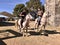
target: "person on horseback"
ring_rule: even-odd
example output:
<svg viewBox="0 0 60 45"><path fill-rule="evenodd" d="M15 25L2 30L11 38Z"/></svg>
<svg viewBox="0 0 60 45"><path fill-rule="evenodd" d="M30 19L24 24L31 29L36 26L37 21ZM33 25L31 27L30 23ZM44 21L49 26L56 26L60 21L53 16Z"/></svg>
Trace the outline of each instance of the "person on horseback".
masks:
<svg viewBox="0 0 60 45"><path fill-rule="evenodd" d="M26 14L26 10L23 10L19 15L21 19L21 27L24 20L25 20Z"/></svg>
<svg viewBox="0 0 60 45"><path fill-rule="evenodd" d="M32 7L30 13L30 15L34 18L31 20L35 20L36 18L37 13L36 12Z"/></svg>
<svg viewBox="0 0 60 45"><path fill-rule="evenodd" d="M42 19L43 11L42 10L38 8L37 17L38 21L38 25L40 25L41 17Z"/></svg>

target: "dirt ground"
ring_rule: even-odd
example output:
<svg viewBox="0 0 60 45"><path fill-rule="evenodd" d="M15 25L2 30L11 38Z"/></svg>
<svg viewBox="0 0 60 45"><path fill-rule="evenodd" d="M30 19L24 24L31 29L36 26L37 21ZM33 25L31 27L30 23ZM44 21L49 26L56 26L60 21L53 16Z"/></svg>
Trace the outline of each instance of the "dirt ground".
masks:
<svg viewBox="0 0 60 45"><path fill-rule="evenodd" d="M0 45L60 45L60 27L54 27L48 26L46 27L46 31L47 35L43 34L45 35L42 35L37 32L34 32L37 30L33 30L34 26L34 22L30 22L30 28L31 28L29 32L30 35L27 37L23 37L22 34L19 33L19 30L17 30L14 24L14 22L5 22L3 23L4 24L0 23L1 24L0 29ZM12 25L11 26L11 24L12 24Z"/></svg>

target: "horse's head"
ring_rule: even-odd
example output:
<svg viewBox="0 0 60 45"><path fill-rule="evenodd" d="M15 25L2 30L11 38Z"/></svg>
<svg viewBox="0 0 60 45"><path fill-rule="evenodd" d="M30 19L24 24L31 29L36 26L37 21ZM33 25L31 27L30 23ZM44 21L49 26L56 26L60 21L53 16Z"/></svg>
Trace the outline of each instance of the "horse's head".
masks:
<svg viewBox="0 0 60 45"><path fill-rule="evenodd" d="M48 18L51 16L52 15L50 15L46 12L44 12L43 17Z"/></svg>
<svg viewBox="0 0 60 45"><path fill-rule="evenodd" d="M45 17L49 18L51 15L50 16L48 12L45 12L43 15L43 17Z"/></svg>
<svg viewBox="0 0 60 45"><path fill-rule="evenodd" d="M47 13L45 12L44 11L43 17L47 17Z"/></svg>

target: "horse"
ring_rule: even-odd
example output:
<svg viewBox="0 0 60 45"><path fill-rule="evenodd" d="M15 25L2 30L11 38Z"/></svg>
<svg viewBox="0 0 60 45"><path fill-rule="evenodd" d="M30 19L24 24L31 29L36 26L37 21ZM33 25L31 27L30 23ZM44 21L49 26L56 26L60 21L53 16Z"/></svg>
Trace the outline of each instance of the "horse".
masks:
<svg viewBox="0 0 60 45"><path fill-rule="evenodd" d="M44 12L43 16L42 16L39 28L40 28L39 32L41 33L43 34L43 33L46 34L45 33L45 31L42 33L42 27L43 28L44 26L44 31L46 27L47 21L47 19L52 15L48 15L48 13L46 12Z"/></svg>
<svg viewBox="0 0 60 45"><path fill-rule="evenodd" d="M24 31L25 33L24 29L26 28L26 37L27 35L29 24L29 22L31 18L30 14L27 14L25 18L25 20L22 24L22 27L21 24L21 19L19 19L17 23L18 23L18 25L20 32L23 30L23 37L24 35Z"/></svg>
<svg viewBox="0 0 60 45"><path fill-rule="evenodd" d="M44 27L44 31L47 23L48 16L49 18L50 16L49 17L45 11L42 17L43 18L36 18L35 21L35 26L36 28L36 25L38 30L36 31L41 32L43 27ZM40 21L39 23L38 21L39 19ZM40 23L40 26L39 24Z"/></svg>

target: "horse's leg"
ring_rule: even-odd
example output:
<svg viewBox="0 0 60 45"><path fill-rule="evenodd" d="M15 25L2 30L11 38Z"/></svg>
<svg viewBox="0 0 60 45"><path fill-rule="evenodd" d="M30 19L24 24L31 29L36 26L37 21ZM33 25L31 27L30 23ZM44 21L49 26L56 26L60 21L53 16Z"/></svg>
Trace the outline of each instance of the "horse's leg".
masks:
<svg viewBox="0 0 60 45"><path fill-rule="evenodd" d="M39 32L42 33L42 29L43 25L40 25L39 29L40 27Z"/></svg>
<svg viewBox="0 0 60 45"><path fill-rule="evenodd" d="M45 31L45 29L46 25L41 25L40 29L40 33L43 34L47 34ZM42 28L43 26L44 30L43 32Z"/></svg>
<svg viewBox="0 0 60 45"><path fill-rule="evenodd" d="M19 32L21 32L21 18L20 20L19 18L18 23Z"/></svg>
<svg viewBox="0 0 60 45"><path fill-rule="evenodd" d="M18 29L18 20L15 20L15 28Z"/></svg>
<svg viewBox="0 0 60 45"><path fill-rule="evenodd" d="M21 25L19 25L19 29L21 33Z"/></svg>
<svg viewBox="0 0 60 45"><path fill-rule="evenodd" d="M26 38L28 35L28 27L26 27Z"/></svg>
<svg viewBox="0 0 60 45"><path fill-rule="evenodd" d="M25 35L25 26L24 24L22 29L24 30L22 30L23 34L23 38ZM24 23L24 22L23 21L23 23Z"/></svg>
<svg viewBox="0 0 60 45"><path fill-rule="evenodd" d="M20 20L20 32L22 32L22 29L21 31L22 27L21 22Z"/></svg>
<svg viewBox="0 0 60 45"><path fill-rule="evenodd" d="M42 26L44 27L44 31L45 30L45 26L47 25Z"/></svg>
<svg viewBox="0 0 60 45"><path fill-rule="evenodd" d="M36 18L35 20L34 23L35 21L34 26L34 31L36 27Z"/></svg>
<svg viewBox="0 0 60 45"><path fill-rule="evenodd" d="M44 32L43 30L44 34L47 34L46 31L46 22L45 25L43 26L44 28Z"/></svg>
<svg viewBox="0 0 60 45"><path fill-rule="evenodd" d="M17 20L15 20L15 28L17 25Z"/></svg>
<svg viewBox="0 0 60 45"><path fill-rule="evenodd" d="M25 36L24 32L25 32L23 27L23 38Z"/></svg>
<svg viewBox="0 0 60 45"><path fill-rule="evenodd" d="M45 30L47 22L45 22L44 26L44 30Z"/></svg>
<svg viewBox="0 0 60 45"><path fill-rule="evenodd" d="M35 31L36 27L36 23L33 25L35 26L34 29Z"/></svg>
<svg viewBox="0 0 60 45"><path fill-rule="evenodd" d="M19 25L17 21L17 30L19 30Z"/></svg>
<svg viewBox="0 0 60 45"><path fill-rule="evenodd" d="M37 26L37 30L39 33L39 29L40 21L38 21Z"/></svg>
<svg viewBox="0 0 60 45"><path fill-rule="evenodd" d="M25 26L26 28L26 38L28 35L28 30L29 22L26 22Z"/></svg>
<svg viewBox="0 0 60 45"><path fill-rule="evenodd" d="M25 27L26 29L26 33L25 31L26 34L26 38L28 35L28 30L29 22L27 23L26 21Z"/></svg>
<svg viewBox="0 0 60 45"><path fill-rule="evenodd" d="M39 32L39 24L37 24L37 32Z"/></svg>

